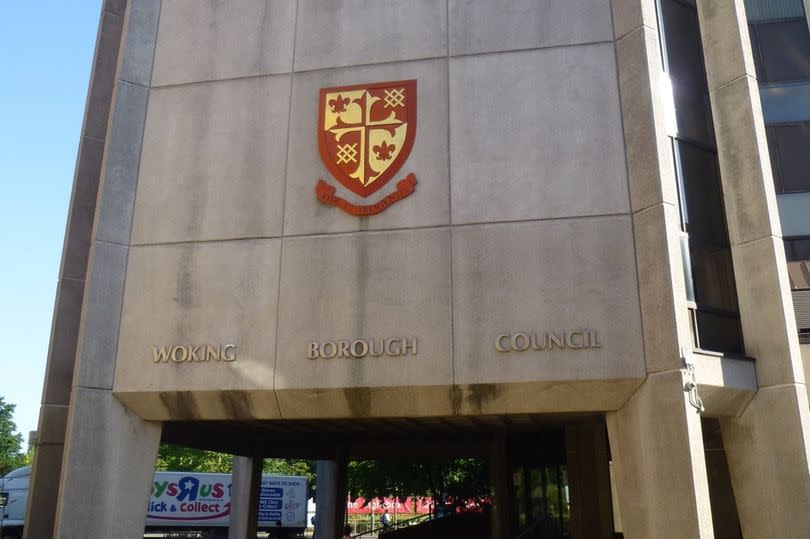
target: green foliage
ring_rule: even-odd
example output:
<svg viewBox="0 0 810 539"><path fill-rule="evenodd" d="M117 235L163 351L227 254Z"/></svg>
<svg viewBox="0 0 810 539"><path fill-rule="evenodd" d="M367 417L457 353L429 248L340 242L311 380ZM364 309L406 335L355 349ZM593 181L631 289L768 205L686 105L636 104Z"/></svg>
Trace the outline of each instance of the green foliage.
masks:
<svg viewBox="0 0 810 539"><path fill-rule="evenodd" d="M13 420L13 413L16 407L16 404L6 403L4 398L0 396L0 476L4 475L8 472L16 468L26 465L26 455L22 452L23 440L22 435L17 432L17 427Z"/></svg>
<svg viewBox="0 0 810 539"><path fill-rule="evenodd" d="M162 471L170 470L175 471L231 473L232 464L232 455L168 444L160 444L155 469Z"/></svg>
<svg viewBox="0 0 810 539"><path fill-rule="evenodd" d="M410 495L421 496L428 495L438 500L446 496L465 498L487 496L489 487L488 472L485 462L479 459L454 459L450 460L428 460L404 462L399 460L368 460L350 462L348 472L349 490L353 496L362 496L368 499L379 496L405 496Z"/></svg>
<svg viewBox="0 0 810 539"><path fill-rule="evenodd" d="M160 444L156 466L156 470L227 473L232 472L232 455L168 444ZM314 475L314 465L311 461L270 458L266 458L263 463L263 473L283 475L305 475L312 482Z"/></svg>

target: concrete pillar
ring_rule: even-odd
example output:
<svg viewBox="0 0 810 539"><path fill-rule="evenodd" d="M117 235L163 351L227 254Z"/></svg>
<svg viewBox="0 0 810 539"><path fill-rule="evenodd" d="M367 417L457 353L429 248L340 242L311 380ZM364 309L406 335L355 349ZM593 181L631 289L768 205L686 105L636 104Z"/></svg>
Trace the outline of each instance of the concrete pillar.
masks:
<svg viewBox="0 0 810 539"><path fill-rule="evenodd" d="M734 494L728 467L726 455L722 440L719 422L716 418L702 418L702 425L708 482L710 491L712 515L715 539L742 539L742 533L739 522Z"/></svg>
<svg viewBox="0 0 810 539"><path fill-rule="evenodd" d="M570 515L570 530L572 539L589 538L613 539L615 535L614 530L609 464L610 460L606 428L604 423L576 423L566 426L565 433L566 465L571 502Z"/></svg>
<svg viewBox="0 0 810 539"><path fill-rule="evenodd" d="M257 535L259 498L263 458L234 456L233 461L231 496L231 513L229 531L229 539L255 539Z"/></svg>
<svg viewBox="0 0 810 539"><path fill-rule="evenodd" d="M628 538L712 537L712 523L699 417L688 403L683 388L681 349L692 350L692 341L681 258L679 200L669 133L672 106L671 95L661 82L663 75L655 0L612 0L613 17L631 207L633 218L646 365L649 378L620 410L607 414L607 424L624 536Z"/></svg>
<svg viewBox="0 0 810 539"><path fill-rule="evenodd" d="M337 495L338 477L338 460L319 460L316 464L316 517L314 539L334 539L340 535L336 526L336 518L338 503Z"/></svg>
<svg viewBox="0 0 810 539"><path fill-rule="evenodd" d="M747 537L806 537L810 524L810 413L781 236L781 229L743 0L699 0L698 7L724 196L725 208L734 266L746 354L756 359L758 393L741 417L722 419L721 427L743 535Z"/></svg>
<svg viewBox="0 0 810 539"><path fill-rule="evenodd" d="M496 433L493 437L490 448L489 461L491 491L492 495L491 516L491 529L492 539L507 539L511 537L510 530L510 515L509 468L506 439L504 433Z"/></svg>
<svg viewBox="0 0 810 539"><path fill-rule="evenodd" d="M125 3L105 2L100 17L91 77L88 91L84 125L81 134L56 296L39 421L37 441L27 508L26 538L52 537L53 533L63 454L66 424L72 384L91 234L95 211L105 138L122 32Z"/></svg>
<svg viewBox="0 0 810 539"><path fill-rule="evenodd" d="M57 510L54 537L60 539L81 539L92 537L138 538L143 536L146 510L153 482L154 466L161 434L161 424L143 421L126 408L107 390L78 387L72 393Z"/></svg>
<svg viewBox="0 0 810 539"><path fill-rule="evenodd" d="M685 380L680 370L652 374L628 402L619 411L607 413L607 425L615 474L617 495L625 538L630 539L654 537L658 539L705 538L713 537L712 521L701 428L700 417L689 403L683 389Z"/></svg>

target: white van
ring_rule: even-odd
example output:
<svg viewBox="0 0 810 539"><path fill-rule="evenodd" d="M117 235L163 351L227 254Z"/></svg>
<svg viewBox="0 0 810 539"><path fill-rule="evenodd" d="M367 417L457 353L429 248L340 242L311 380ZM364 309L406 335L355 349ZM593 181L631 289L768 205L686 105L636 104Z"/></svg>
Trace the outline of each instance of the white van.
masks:
<svg viewBox="0 0 810 539"><path fill-rule="evenodd" d="M0 535L1 539L22 537L28 494L31 472L31 467L27 466L13 470L0 479L0 502L2 514L0 518Z"/></svg>

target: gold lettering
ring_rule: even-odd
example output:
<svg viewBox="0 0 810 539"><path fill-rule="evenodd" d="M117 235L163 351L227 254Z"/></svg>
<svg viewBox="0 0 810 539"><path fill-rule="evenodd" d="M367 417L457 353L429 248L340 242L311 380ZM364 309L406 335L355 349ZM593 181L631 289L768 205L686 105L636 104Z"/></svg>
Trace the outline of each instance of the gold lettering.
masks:
<svg viewBox="0 0 810 539"><path fill-rule="evenodd" d="M380 340L380 346L379 351L375 352L375 346L374 346L376 341L373 338L370 342L370 355L373 357L377 357L381 356L384 352L383 344L383 340Z"/></svg>
<svg viewBox="0 0 810 539"><path fill-rule="evenodd" d="M496 337L494 345L496 350L500 352L508 352L509 350L508 346L509 346L508 342L509 334L500 334ZM505 348L502 343L503 339L507 339L507 344Z"/></svg>
<svg viewBox="0 0 810 539"><path fill-rule="evenodd" d="M553 350L555 344L560 349L565 349L564 337L564 333L561 333L559 338L553 333L548 333L549 343L549 348Z"/></svg>
<svg viewBox="0 0 810 539"><path fill-rule="evenodd" d="M216 348L211 345L206 345L206 361L210 361L212 358L217 361L221 360L220 359L221 351L221 346L217 344Z"/></svg>
<svg viewBox="0 0 810 539"><path fill-rule="evenodd" d="M319 356L319 347L318 343L312 342L313 343L309 343L308 347L307 358L310 359L317 359Z"/></svg>
<svg viewBox="0 0 810 539"><path fill-rule="evenodd" d="M166 362L169 360L169 350L168 352L164 346L159 349L155 346L152 347L153 355L153 363Z"/></svg>
<svg viewBox="0 0 810 539"><path fill-rule="evenodd" d="M540 351L545 350L548 346L548 334L544 333L543 341L543 345L539 346L537 342L537 335L533 334L531 337L531 345L532 349Z"/></svg>
<svg viewBox="0 0 810 539"><path fill-rule="evenodd" d="M368 352L369 347L367 343L362 340L356 340L352 342L350 351L353 357L357 358L361 358L365 356ZM359 353L356 349L358 345L362 345L361 351Z"/></svg>
<svg viewBox="0 0 810 539"><path fill-rule="evenodd" d="M184 362L188 356L188 349L184 346L179 346L177 345L172 348L171 354L171 358L173 362L178 363ZM182 352L182 356L178 360L178 351Z"/></svg>
<svg viewBox="0 0 810 539"><path fill-rule="evenodd" d="M236 361L236 345L232 344L227 344L223 347L223 351L222 355L223 359L228 362ZM233 351L229 356L229 350Z"/></svg>
<svg viewBox="0 0 810 539"><path fill-rule="evenodd" d="M519 333L513 335L511 339L511 346L513 350L518 351L524 351L528 349L530 345L529 337L525 334ZM520 337L523 341L523 345L518 345L518 340Z"/></svg>
<svg viewBox="0 0 810 539"><path fill-rule="evenodd" d="M339 341L339 348L338 357L345 358L350 357L349 352L349 342L347 341Z"/></svg>
<svg viewBox="0 0 810 539"><path fill-rule="evenodd" d="M333 341L328 341L322 344L321 352L322 356L327 359L333 359L337 353L337 346ZM331 354L327 354L326 350L327 346L331 346L331 350L332 350Z"/></svg>
<svg viewBox="0 0 810 539"><path fill-rule="evenodd" d="M202 346L198 345L196 346L189 346L188 348L190 357L190 361L200 362L201 360L199 356L198 357L198 352Z"/></svg>
<svg viewBox="0 0 810 539"><path fill-rule="evenodd" d="M401 351L398 345L395 351L392 347L393 344L399 345L401 341L392 339L386 342L384 340L384 345L386 354L390 356L397 356L401 355Z"/></svg>
<svg viewBox="0 0 810 539"><path fill-rule="evenodd" d="M583 332L579 331L573 331L568 334L567 339L567 344L569 348L574 349L581 349L585 346L583 342L584 336ZM580 338L578 340L578 344L575 345L574 338L577 334Z"/></svg>
<svg viewBox="0 0 810 539"><path fill-rule="evenodd" d="M414 336L411 343L408 342L407 338L402 338L402 355L407 355L410 348L411 352L411 355L417 355L417 340Z"/></svg>

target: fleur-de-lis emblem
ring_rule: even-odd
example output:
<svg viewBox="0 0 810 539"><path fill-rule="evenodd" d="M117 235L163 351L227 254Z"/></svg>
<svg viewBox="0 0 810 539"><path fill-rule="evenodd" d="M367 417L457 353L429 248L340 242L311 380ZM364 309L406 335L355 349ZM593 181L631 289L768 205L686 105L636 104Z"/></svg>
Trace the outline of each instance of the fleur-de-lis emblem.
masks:
<svg viewBox="0 0 810 539"><path fill-rule="evenodd" d="M333 113L338 113L345 112L346 108L350 101L350 98L343 98L340 94L334 99L329 100L329 104L331 108Z"/></svg>
<svg viewBox="0 0 810 539"><path fill-rule="evenodd" d="M391 159L391 153L395 150L396 146L392 144L388 144L384 141L379 145L375 145L372 149L376 154L378 159L383 160L387 160Z"/></svg>

